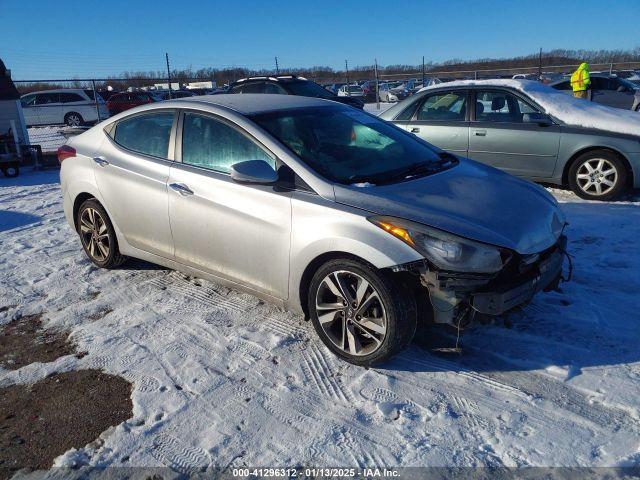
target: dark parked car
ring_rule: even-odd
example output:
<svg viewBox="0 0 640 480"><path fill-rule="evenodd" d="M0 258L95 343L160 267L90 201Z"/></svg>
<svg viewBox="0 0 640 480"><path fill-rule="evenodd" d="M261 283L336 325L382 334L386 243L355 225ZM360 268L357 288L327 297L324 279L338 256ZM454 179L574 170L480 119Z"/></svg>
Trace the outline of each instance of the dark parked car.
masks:
<svg viewBox="0 0 640 480"><path fill-rule="evenodd" d="M149 92L124 92L111 96L107 102L107 107L111 115L115 115L116 114L134 107L158 101L158 98Z"/></svg>
<svg viewBox="0 0 640 480"><path fill-rule="evenodd" d="M172 90L171 97L169 94L169 90L163 91L156 94L156 96L163 100L176 99L196 96L196 93L190 91L184 90Z"/></svg>
<svg viewBox="0 0 640 480"><path fill-rule="evenodd" d="M320 85L303 77L298 77L294 75L285 75L287 76L267 77L252 77L239 80L230 85L228 93L279 94L292 95L324 99L336 101L360 109L364 109L364 102L358 98L346 96L340 97L332 93Z"/></svg>
<svg viewBox="0 0 640 480"><path fill-rule="evenodd" d="M601 74L591 74L591 101L612 107L640 111L640 87L631 81L613 75ZM564 90L569 94L573 93L568 79L549 85L558 90Z"/></svg>

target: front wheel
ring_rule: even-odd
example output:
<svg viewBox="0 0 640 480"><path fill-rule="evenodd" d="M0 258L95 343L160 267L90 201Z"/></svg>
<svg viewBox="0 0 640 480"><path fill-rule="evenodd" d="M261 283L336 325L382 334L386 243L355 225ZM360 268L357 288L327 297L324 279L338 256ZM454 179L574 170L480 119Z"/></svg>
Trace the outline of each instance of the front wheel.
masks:
<svg viewBox="0 0 640 480"><path fill-rule="evenodd" d="M319 268L312 279L309 291L308 304L312 322L317 333L325 345L336 355L353 364L364 366L370 366L387 360L407 346L414 336L417 324L415 299L387 274L363 262L349 259L338 259L329 261Z"/></svg>
<svg viewBox="0 0 640 480"><path fill-rule="evenodd" d="M570 188L581 198L592 200L611 200L621 195L627 188L627 172L625 166L617 154L607 150L595 150L579 156L570 166L568 179Z"/></svg>

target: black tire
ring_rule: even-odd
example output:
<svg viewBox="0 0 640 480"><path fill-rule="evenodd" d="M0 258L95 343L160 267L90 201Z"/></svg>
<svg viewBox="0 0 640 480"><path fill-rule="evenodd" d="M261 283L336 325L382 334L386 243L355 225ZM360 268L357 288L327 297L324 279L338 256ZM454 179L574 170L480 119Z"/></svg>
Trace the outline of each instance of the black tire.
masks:
<svg viewBox="0 0 640 480"><path fill-rule="evenodd" d="M404 349L412 341L417 325L416 304L409 288L403 288L403 284L391 276L362 261L347 258L328 261L317 270L311 281L307 300L309 313L314 327L318 335L323 342L333 353L350 363L362 366L371 366L386 361ZM353 355L337 346L321 326L316 305L316 299L320 292L321 285L327 276L336 272L351 274L361 277L377 292L383 312L386 316L386 330L382 341L370 342L376 348L369 353ZM344 328L345 323L340 319L347 316L346 311L339 313L337 318L326 323L332 323L339 322L338 329ZM352 330L355 326L355 317L351 317ZM368 298L366 294L361 299ZM360 340L367 340L360 336ZM368 302L362 301L363 305Z"/></svg>
<svg viewBox="0 0 640 480"><path fill-rule="evenodd" d="M19 167L17 166L7 166L3 168L2 167L2 172L6 178L13 178L18 176L19 174Z"/></svg>
<svg viewBox="0 0 640 480"><path fill-rule="evenodd" d="M628 188L628 173L625 165L617 153L605 149L597 149L585 153L577 157L570 166L568 174L568 180L569 186L575 194L584 199L606 201L612 200L623 194ZM587 162L590 162L591 168L601 160L605 161L605 167L601 171L596 169L591 174L588 170ZM600 184L603 189L601 194L597 193L596 189ZM615 169L615 174L605 175L613 169ZM604 181L613 183L613 186L605 185ZM583 178L586 174L590 177L587 179ZM598 184L593 183L594 179ZM590 185L586 189L585 185Z"/></svg>
<svg viewBox="0 0 640 480"><path fill-rule="evenodd" d="M83 118L79 113L75 112L70 112L65 115L64 120L65 124L71 127L75 127L84 125L84 123L85 123Z"/></svg>
<svg viewBox="0 0 640 480"><path fill-rule="evenodd" d="M127 258L121 254L119 250L115 231L106 211L96 199L91 198L83 202L78 210L76 218L76 229L80 237L83 248L85 253L92 262L99 267L109 269L117 268L125 262ZM83 216L90 208L99 214L106 230L106 235L108 238L108 253L104 255L92 253L90 246L90 236L83 232L81 225ZM96 223L102 225L101 221Z"/></svg>

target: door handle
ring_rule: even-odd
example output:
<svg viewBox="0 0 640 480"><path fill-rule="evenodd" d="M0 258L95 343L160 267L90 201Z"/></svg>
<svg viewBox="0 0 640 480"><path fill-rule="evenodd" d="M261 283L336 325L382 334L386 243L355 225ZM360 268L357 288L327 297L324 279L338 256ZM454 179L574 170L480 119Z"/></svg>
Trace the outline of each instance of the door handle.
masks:
<svg viewBox="0 0 640 480"><path fill-rule="evenodd" d="M486 130L475 130L474 133L475 136L486 136Z"/></svg>
<svg viewBox="0 0 640 480"><path fill-rule="evenodd" d="M100 156L96 157L93 157L93 161L99 165L103 167L104 167L110 164L109 163L104 157Z"/></svg>
<svg viewBox="0 0 640 480"><path fill-rule="evenodd" d="M420 128L418 127L414 127L411 129L411 133L418 133L420 132Z"/></svg>
<svg viewBox="0 0 640 480"><path fill-rule="evenodd" d="M179 193L184 196L192 195L195 193L185 185L180 183L173 183L169 185L173 190Z"/></svg>

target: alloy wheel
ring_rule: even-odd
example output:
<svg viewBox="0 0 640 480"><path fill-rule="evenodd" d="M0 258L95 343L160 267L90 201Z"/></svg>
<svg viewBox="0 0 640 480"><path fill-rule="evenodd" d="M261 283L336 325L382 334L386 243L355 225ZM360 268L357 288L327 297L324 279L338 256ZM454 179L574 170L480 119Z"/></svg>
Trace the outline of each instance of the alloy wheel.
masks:
<svg viewBox="0 0 640 480"><path fill-rule="evenodd" d="M358 274L345 270L330 272L322 281L317 291L315 305L319 323L324 333L334 345L349 355L358 356L368 355L376 351L382 344L387 332L387 318L384 306L378 293L370 282Z"/></svg>
<svg viewBox="0 0 640 480"><path fill-rule="evenodd" d="M67 117L67 125L75 127L80 126L82 122L80 117L76 114L72 114Z"/></svg>
<svg viewBox="0 0 640 480"><path fill-rule="evenodd" d="M581 190L589 195L596 196L600 196L608 194L616 185L618 181L618 173L617 169L609 160L602 158L592 158L584 162L578 169L576 175L577 183Z"/></svg>
<svg viewBox="0 0 640 480"><path fill-rule="evenodd" d="M89 207L82 211L80 219L80 232L83 242L92 258L99 262L103 262L108 258L110 250L110 240L106 224L99 212L93 208Z"/></svg>

